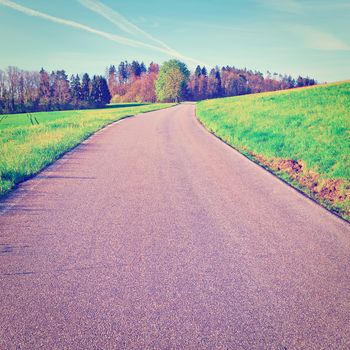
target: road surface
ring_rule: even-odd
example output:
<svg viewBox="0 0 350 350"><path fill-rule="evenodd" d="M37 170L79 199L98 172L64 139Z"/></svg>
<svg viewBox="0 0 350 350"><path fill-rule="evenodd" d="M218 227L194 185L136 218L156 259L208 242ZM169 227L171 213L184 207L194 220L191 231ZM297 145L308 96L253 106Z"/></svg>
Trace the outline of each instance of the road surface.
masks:
<svg viewBox="0 0 350 350"><path fill-rule="evenodd" d="M184 104L176 107L131 118L109 127L94 136L33 179L22 184L7 200L0 202L0 301L0 349L289 349L350 349L350 226L291 188L208 133L194 117L194 105Z"/></svg>

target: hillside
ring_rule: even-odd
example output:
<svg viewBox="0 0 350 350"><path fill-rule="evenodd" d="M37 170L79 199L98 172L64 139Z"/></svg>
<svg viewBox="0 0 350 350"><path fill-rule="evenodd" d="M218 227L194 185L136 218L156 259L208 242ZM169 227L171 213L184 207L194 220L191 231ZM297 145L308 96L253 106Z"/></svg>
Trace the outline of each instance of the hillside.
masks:
<svg viewBox="0 0 350 350"><path fill-rule="evenodd" d="M267 168L317 201L345 218L350 219L350 85L350 81L290 90L202 101L197 106L197 114L199 119L209 130L241 152Z"/></svg>

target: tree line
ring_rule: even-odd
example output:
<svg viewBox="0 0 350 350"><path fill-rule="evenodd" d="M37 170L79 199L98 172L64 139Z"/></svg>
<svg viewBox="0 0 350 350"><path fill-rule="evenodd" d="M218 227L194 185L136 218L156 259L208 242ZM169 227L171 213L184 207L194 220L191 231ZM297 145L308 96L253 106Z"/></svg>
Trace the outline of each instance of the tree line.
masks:
<svg viewBox="0 0 350 350"><path fill-rule="evenodd" d="M233 66L216 67L208 71L206 67L197 66L194 72L190 72L185 64L177 60L171 60L164 63L161 67L157 64L152 62L147 69L143 62L133 61L130 63L123 61L117 66L112 65L107 69L106 74L109 88L113 97L113 102L129 102L133 101L144 102L188 100L196 101L206 99L242 95L246 94L280 90L313 85L317 83L314 79L300 76L296 79L288 75L267 72L265 76L262 72L245 69L239 69Z"/></svg>
<svg viewBox="0 0 350 350"><path fill-rule="evenodd" d="M188 98L192 100L201 100L211 98L225 97L264 92L288 89L298 87L308 86L316 84L315 79L305 78L299 76L296 80L289 75L273 74L269 72L264 76L261 72L244 69L239 69L232 66L226 66L219 69L218 67L211 69L208 74L206 67L197 66L194 73L190 78L187 85L188 91Z"/></svg>
<svg viewBox="0 0 350 350"><path fill-rule="evenodd" d="M69 80L65 70L59 70L49 73L43 69L38 72L32 72L21 70L15 67L9 67L4 71L0 70L0 114L71 109L99 108L104 107L111 101L115 103L130 102L183 101L187 100L196 101L206 99L233 96L314 85L316 81L308 77L299 77L295 79L289 75L284 75L267 72L266 76L262 72L245 69L239 69L233 66L216 67L209 70L198 65L194 71L190 72L186 64L172 58L161 66L156 63L152 62L147 66L142 62L135 60L131 62L123 61L116 66L111 64L106 70L105 77L96 74L92 78L86 73L81 76L76 74L71 76Z"/></svg>
<svg viewBox="0 0 350 350"><path fill-rule="evenodd" d="M109 66L106 73L109 88L113 97L112 102L154 102L158 101L155 89L155 83L158 77L159 70L160 68L158 64L151 62L147 68L143 62L140 63L134 60L130 63L126 61L122 61L117 67L113 65Z"/></svg>
<svg viewBox="0 0 350 350"><path fill-rule="evenodd" d="M59 70L49 73L43 69L38 72L33 72L21 70L15 67L9 67L4 71L0 70L0 114L14 113L74 109L97 108L103 107L110 102L111 97L107 82L104 76L95 75L91 78L87 73L83 74L81 79L79 75L72 75L69 80L65 70Z"/></svg>

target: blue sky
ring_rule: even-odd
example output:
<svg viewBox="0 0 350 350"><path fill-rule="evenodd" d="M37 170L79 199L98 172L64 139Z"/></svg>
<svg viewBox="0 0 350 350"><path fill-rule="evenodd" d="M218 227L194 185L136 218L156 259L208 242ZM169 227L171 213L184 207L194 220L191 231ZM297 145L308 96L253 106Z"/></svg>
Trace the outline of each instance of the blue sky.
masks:
<svg viewBox="0 0 350 350"><path fill-rule="evenodd" d="M154 0L143 1L139 0L62 0L58 1L36 0L0 0L0 40L1 44L0 69L13 65L30 70L38 70L43 67L49 70L63 68L69 73L103 73L108 64L117 64L122 60L142 60L146 63L153 61L160 63L172 57L185 61L192 70L197 63L212 66L233 65L237 67L297 75L309 75L320 81L336 81L350 78L350 0L296 0Z"/></svg>

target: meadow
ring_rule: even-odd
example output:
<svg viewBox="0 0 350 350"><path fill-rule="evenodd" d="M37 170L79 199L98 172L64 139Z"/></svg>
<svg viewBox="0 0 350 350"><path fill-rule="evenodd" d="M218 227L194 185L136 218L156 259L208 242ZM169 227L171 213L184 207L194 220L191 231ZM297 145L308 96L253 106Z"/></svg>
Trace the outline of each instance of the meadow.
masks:
<svg viewBox="0 0 350 350"><path fill-rule="evenodd" d="M325 206L348 220L350 219L350 81L328 84L304 88L202 101L197 104L197 115L199 119L207 129L247 156L268 169Z"/></svg>
<svg viewBox="0 0 350 350"><path fill-rule="evenodd" d="M172 106L164 104L134 104L112 105L104 109L42 112L27 114L14 114L0 117L0 197L11 190L18 183L29 178L54 161L98 130L111 123L126 117Z"/></svg>

